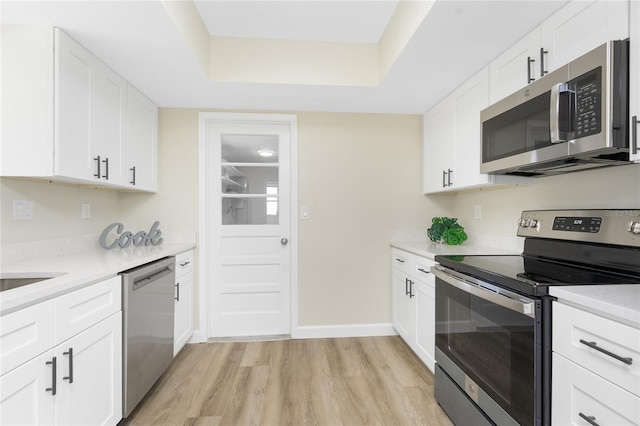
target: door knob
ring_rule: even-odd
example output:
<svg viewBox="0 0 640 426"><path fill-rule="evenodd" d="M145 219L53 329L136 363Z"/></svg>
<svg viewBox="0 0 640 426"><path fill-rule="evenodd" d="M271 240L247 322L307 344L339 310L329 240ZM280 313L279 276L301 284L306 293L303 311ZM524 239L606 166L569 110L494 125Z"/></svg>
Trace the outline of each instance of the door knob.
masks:
<svg viewBox="0 0 640 426"><path fill-rule="evenodd" d="M286 246L288 243L288 239L283 237L281 240L281 244L284 246Z"/></svg>

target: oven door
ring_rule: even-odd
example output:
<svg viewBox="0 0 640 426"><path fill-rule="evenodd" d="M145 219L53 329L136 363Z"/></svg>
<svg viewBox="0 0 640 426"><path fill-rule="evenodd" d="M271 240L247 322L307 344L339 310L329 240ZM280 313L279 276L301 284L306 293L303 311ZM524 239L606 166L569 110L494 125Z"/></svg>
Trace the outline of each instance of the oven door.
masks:
<svg viewBox="0 0 640 426"><path fill-rule="evenodd" d="M436 362L496 424L538 425L542 414L540 394L536 394L541 388L541 328L540 324L541 304L540 300L533 300L440 266L431 268L436 278Z"/></svg>

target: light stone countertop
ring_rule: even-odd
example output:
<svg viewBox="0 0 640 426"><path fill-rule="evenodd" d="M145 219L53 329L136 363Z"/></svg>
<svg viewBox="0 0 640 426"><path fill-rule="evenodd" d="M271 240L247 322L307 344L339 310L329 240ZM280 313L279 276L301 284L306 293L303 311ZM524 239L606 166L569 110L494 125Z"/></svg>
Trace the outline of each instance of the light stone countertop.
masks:
<svg viewBox="0 0 640 426"><path fill-rule="evenodd" d="M479 245L470 245L464 244L456 246L435 243L426 239L421 241L391 241L390 245L395 248L432 260L438 255L485 255L522 254L518 252L512 250L496 248Z"/></svg>
<svg viewBox="0 0 640 426"><path fill-rule="evenodd" d="M550 287L550 294L558 298L558 302L567 304L590 312L628 325L635 328L640 329L640 285L636 284L631 284L627 285L592 285L586 286Z"/></svg>
<svg viewBox="0 0 640 426"><path fill-rule="evenodd" d="M157 246L130 247L123 249L117 249L107 250L97 247L74 252L63 252L44 257L4 264L1 267L1 273L6 276L15 274L30 273L65 274L60 276L6 291L0 292L0 316L61 295L114 276L119 273L168 256L172 256L192 249L196 246L195 239L191 241L171 242L165 241Z"/></svg>

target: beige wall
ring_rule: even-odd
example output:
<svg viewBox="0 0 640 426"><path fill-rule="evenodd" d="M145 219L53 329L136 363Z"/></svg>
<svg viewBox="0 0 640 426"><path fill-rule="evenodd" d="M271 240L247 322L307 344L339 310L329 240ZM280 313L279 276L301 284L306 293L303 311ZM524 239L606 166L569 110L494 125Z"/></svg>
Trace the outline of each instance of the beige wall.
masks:
<svg viewBox="0 0 640 426"><path fill-rule="evenodd" d="M425 229L432 216L440 214L450 208L452 200L435 197L429 201L421 194L422 172L422 116L302 113L298 117L299 145L299 204L309 206L311 219L299 221L299 325L325 325L391 322L389 234L394 231Z"/></svg>
<svg viewBox="0 0 640 426"><path fill-rule="evenodd" d="M113 191L52 183L41 181L30 181L6 178L0 178L0 242L4 244L47 239L63 238L75 236L98 234L108 225L121 218L118 192ZM32 200L34 207L34 220L13 221L13 200ZM91 207L91 219L82 219L82 203L88 203Z"/></svg>
<svg viewBox="0 0 640 426"><path fill-rule="evenodd" d="M529 185L471 192L454 196L454 206L453 213L466 228L472 232L480 232L490 234L515 236L517 228L516 223L522 211L528 209L630 208L640 208L640 164L606 168L534 179L534 185ZM473 214L475 205L481 205L482 220L475 220Z"/></svg>

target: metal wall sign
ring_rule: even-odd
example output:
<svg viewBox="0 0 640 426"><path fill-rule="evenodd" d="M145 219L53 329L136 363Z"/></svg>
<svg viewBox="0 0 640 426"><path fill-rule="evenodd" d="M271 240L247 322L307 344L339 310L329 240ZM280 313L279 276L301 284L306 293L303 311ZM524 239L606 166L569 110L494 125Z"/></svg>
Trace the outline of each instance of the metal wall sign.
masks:
<svg viewBox="0 0 640 426"><path fill-rule="evenodd" d="M140 231L134 234L128 231L123 232L125 226L121 223L112 223L103 230L99 240L101 246L106 249L112 249L118 246L122 248L128 247L132 244L135 246L140 246L157 245L161 244L163 240L161 230L158 229L159 221L155 221L149 231L150 232ZM115 229L115 235L110 235Z"/></svg>

